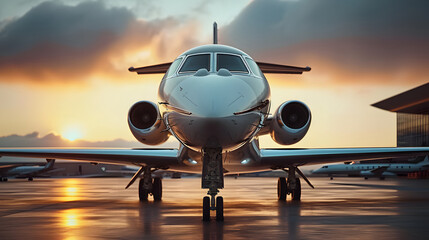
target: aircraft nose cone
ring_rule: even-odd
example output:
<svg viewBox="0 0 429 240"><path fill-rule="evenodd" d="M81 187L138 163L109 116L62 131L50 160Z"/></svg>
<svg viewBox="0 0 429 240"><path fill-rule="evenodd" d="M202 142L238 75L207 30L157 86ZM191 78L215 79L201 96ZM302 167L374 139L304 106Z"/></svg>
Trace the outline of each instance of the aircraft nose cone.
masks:
<svg viewBox="0 0 429 240"><path fill-rule="evenodd" d="M221 117L230 116L235 112L239 112L247 109L254 105L257 97L255 93L249 85L248 83L238 77L230 75L228 76L217 75L211 74L213 75L191 76L187 79L181 82L176 88L171 96L170 104L175 105L180 108L192 113L192 115L207 117Z"/></svg>

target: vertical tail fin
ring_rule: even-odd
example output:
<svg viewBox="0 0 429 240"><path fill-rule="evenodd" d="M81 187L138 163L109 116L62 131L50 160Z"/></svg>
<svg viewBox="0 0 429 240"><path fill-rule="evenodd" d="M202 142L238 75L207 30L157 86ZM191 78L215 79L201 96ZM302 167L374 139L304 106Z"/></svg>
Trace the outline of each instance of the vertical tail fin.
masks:
<svg viewBox="0 0 429 240"><path fill-rule="evenodd" d="M424 165L428 165L429 163L429 156L425 155L423 160L417 163L419 165L423 166Z"/></svg>
<svg viewBox="0 0 429 240"><path fill-rule="evenodd" d="M213 24L213 44L218 44L218 35L217 24L215 21Z"/></svg>
<svg viewBox="0 0 429 240"><path fill-rule="evenodd" d="M44 169L52 169L54 165L55 161L55 159L46 159L47 161L47 165L46 163Z"/></svg>

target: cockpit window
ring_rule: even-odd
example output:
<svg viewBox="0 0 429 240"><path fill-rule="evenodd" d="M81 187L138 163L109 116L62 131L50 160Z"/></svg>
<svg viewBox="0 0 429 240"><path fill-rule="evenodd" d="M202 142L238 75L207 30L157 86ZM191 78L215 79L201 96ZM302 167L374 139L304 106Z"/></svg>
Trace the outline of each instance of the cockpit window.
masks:
<svg viewBox="0 0 429 240"><path fill-rule="evenodd" d="M248 65L254 74L259 77L262 77L262 73L258 65L253 60L249 58L245 58Z"/></svg>
<svg viewBox="0 0 429 240"><path fill-rule="evenodd" d="M248 73L248 71L244 63L241 58L241 57L235 55L223 54L217 54L217 71L219 71L219 69L224 68L230 71L231 72L237 72Z"/></svg>
<svg viewBox="0 0 429 240"><path fill-rule="evenodd" d="M208 70L206 71L210 71L210 54L200 54L198 55L193 55L186 58L186 60L182 66L180 70L180 73L191 72L195 72L202 68L204 68Z"/></svg>
<svg viewBox="0 0 429 240"><path fill-rule="evenodd" d="M324 166L321 168L328 168L328 166Z"/></svg>
<svg viewBox="0 0 429 240"><path fill-rule="evenodd" d="M176 72L179 65L182 59L183 58L179 58L174 61L173 62L170 66L166 74L166 78L168 78L174 75L175 71Z"/></svg>

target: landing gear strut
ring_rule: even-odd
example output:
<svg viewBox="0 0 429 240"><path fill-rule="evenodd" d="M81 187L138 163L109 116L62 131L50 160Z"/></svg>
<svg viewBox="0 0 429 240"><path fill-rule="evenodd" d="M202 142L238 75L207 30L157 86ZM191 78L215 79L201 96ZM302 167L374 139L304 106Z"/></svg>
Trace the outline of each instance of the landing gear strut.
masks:
<svg viewBox="0 0 429 240"><path fill-rule="evenodd" d="M216 211L216 221L224 221L223 208L223 197L219 196L217 197L215 196L219 193L218 189L222 189L224 186L223 170L222 161L222 149L214 149L208 148L203 150L203 158L202 181L202 189L209 189L207 194L211 196L209 197L207 196L203 198L203 221L210 221L210 210Z"/></svg>
<svg viewBox="0 0 429 240"><path fill-rule="evenodd" d="M143 202L147 201L150 194L152 195L155 201L160 201L162 198L162 182L161 178L155 177L157 178L152 178L152 172L156 170L151 170L150 167L144 167L143 173L143 177L140 179L139 184L139 199L142 203Z"/></svg>

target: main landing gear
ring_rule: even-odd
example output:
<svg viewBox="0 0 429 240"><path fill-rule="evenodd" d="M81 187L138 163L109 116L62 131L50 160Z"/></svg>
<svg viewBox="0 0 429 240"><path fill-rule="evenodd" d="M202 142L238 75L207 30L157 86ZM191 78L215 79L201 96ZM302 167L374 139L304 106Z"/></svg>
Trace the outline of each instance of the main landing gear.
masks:
<svg viewBox="0 0 429 240"><path fill-rule="evenodd" d="M148 195L152 195L155 201L160 201L162 198L162 182L161 178L158 177L152 178L152 172L156 171L158 169L153 169L153 171L150 167L146 166L142 166L135 174L130 181L126 187L125 186L126 189L133 184L138 177L143 173L143 177L140 179L139 184L139 199L142 203L148 200Z"/></svg>
<svg viewBox="0 0 429 240"><path fill-rule="evenodd" d="M219 191L218 189L222 189L224 186L223 170L222 161L222 149L203 149L203 158L202 181L202 188L210 189L207 194L210 195L203 198L203 221L210 221L210 211L216 211L216 221L224 221L223 208L223 197L220 196L216 197Z"/></svg>
<svg viewBox="0 0 429 240"><path fill-rule="evenodd" d="M314 188L314 187L304 175L297 167L290 167L287 169L282 169L287 172L288 172L288 176L287 179L283 177L278 178L277 191L278 200L281 201L285 201L287 197L287 195L291 195L291 199L294 201L300 201L301 199L301 186L300 177L299 179L296 175L297 172L310 186L310 187Z"/></svg>
<svg viewBox="0 0 429 240"><path fill-rule="evenodd" d="M144 167L143 170L143 177L140 179L139 184L139 199L142 203L148 200L148 195L152 195L154 199L154 201L161 201L162 197L162 182L161 178L158 177L152 178L152 172L156 170L151 170L150 167Z"/></svg>

